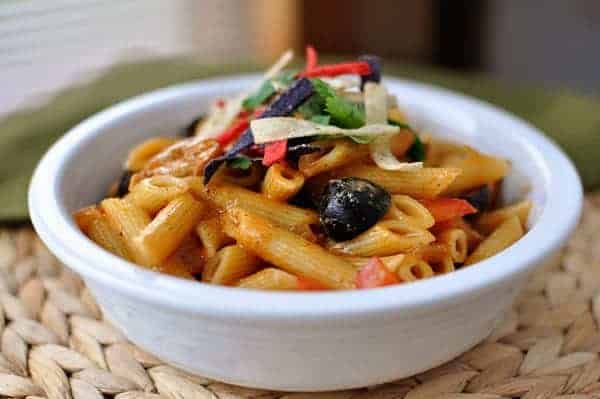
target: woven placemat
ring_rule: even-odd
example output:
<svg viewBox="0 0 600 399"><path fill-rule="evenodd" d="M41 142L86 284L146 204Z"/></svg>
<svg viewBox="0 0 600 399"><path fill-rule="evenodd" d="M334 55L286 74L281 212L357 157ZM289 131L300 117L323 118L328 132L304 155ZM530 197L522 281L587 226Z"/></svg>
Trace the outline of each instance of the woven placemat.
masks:
<svg viewBox="0 0 600 399"><path fill-rule="evenodd" d="M595 245L595 238L600 236L600 193L586 196L583 221L561 256L538 270L511 312L486 341L464 355L442 366L414 377L367 389L317 394L288 394L236 387L188 374L165 364L126 341L123 335L103 320L100 310L78 276L61 266L29 229L0 231L0 397L90 398L114 397L118 399L192 398L197 399L276 399L409 399L432 398L459 399L489 399L506 397L579 399L600 397L600 328L600 246Z"/></svg>

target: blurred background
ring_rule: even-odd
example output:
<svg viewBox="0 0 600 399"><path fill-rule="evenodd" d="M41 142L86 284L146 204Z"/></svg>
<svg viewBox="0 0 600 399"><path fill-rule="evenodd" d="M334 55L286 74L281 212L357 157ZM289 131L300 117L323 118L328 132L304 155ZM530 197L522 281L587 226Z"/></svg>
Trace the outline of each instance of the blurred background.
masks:
<svg viewBox="0 0 600 399"><path fill-rule="evenodd" d="M589 94L600 91L600 0L482 0L478 1L408 0L253 0L2 0L0 7L0 113L10 112L28 103L44 101L55 91L90 78L114 63L155 57L194 56L200 63L213 64L244 62L266 63L289 46L301 51L306 43L314 44L321 53L342 54L374 53L399 61L440 66L462 71L486 73L512 82L571 88Z"/></svg>

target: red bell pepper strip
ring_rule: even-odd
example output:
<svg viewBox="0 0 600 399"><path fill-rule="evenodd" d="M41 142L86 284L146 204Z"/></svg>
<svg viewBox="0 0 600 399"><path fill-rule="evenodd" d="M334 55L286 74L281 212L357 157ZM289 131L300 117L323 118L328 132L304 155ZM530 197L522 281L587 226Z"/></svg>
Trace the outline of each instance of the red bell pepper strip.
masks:
<svg viewBox="0 0 600 399"><path fill-rule="evenodd" d="M301 290L307 291L314 290L327 290L328 288L323 285L319 282L315 280L308 278L299 276L297 277L297 281L298 289Z"/></svg>
<svg viewBox="0 0 600 399"><path fill-rule="evenodd" d="M401 283L399 279L393 272L388 269L378 257L372 257L366 265L359 270L356 277L356 287L360 289L363 288L374 288Z"/></svg>
<svg viewBox="0 0 600 399"><path fill-rule="evenodd" d="M364 61L358 61L354 62L349 62L317 66L307 71L300 73L299 77L323 77L321 76L331 77L346 74L368 75L371 71L370 65Z"/></svg>
<svg viewBox="0 0 600 399"><path fill-rule="evenodd" d="M306 49L306 64L304 72L308 72L317 67L318 63L318 55L316 51L313 46L307 44Z"/></svg>
<svg viewBox="0 0 600 399"><path fill-rule="evenodd" d="M477 212L477 209L472 206L468 201L456 198L437 198L435 199L421 199L420 201L430 212L437 223L450 220Z"/></svg>
<svg viewBox="0 0 600 399"><path fill-rule="evenodd" d="M287 149L287 140L282 140L274 142L265 145L264 154L262 162L263 166L270 166L277 162L284 160L286 155Z"/></svg>
<svg viewBox="0 0 600 399"><path fill-rule="evenodd" d="M249 121L246 119L242 119L232 125L218 136L217 135L216 139L221 146L225 146L238 138L249 126Z"/></svg>

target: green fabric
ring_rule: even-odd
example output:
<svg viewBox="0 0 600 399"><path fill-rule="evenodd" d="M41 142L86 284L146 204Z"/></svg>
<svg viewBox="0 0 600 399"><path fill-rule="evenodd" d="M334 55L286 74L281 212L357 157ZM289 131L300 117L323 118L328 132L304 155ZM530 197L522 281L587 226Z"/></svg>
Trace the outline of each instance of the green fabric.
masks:
<svg viewBox="0 0 600 399"><path fill-rule="evenodd" d="M199 64L190 59L174 59L149 61L116 66L90 83L63 91L48 104L39 108L25 109L4 118L0 123L0 195L3 205L0 209L0 222L15 222L27 220L26 194L28 181L37 162L49 145L71 127L83 119L116 102L149 90L180 82L217 75L254 71L258 69L250 65L208 67ZM385 73L439 85L484 99L507 109L524 118L544 131L561 145L575 162L588 189L600 187L600 177L595 162L600 156L600 98L585 97L565 92L552 92L545 90L510 86L497 83L482 77L463 76L445 71L413 66L386 64Z"/></svg>

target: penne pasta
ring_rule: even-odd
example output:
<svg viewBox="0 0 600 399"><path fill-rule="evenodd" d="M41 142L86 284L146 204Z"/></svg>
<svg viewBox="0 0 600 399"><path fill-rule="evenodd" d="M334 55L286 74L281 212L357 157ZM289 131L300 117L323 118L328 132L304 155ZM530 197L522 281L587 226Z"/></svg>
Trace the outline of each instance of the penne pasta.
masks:
<svg viewBox="0 0 600 399"><path fill-rule="evenodd" d="M478 230L485 234L489 234L490 233L506 220L514 216L518 218L523 228L526 227L529 214L532 207L532 202L526 200L486 213L485 213L476 219L475 226Z"/></svg>
<svg viewBox="0 0 600 399"><path fill-rule="evenodd" d="M404 194L419 198L432 198L437 196L448 188L461 172L459 168L423 168L410 171L390 171L381 169L374 165L362 164L357 165L350 165L334 172L339 177L348 177L352 176L365 179L379 185L393 194Z"/></svg>
<svg viewBox="0 0 600 399"><path fill-rule="evenodd" d="M462 263L466 260L468 249L468 245L467 236L463 229L455 228L451 228L442 231L438 234L436 236L437 241L446 246L448 249L451 260L455 263Z"/></svg>
<svg viewBox="0 0 600 399"><path fill-rule="evenodd" d="M220 249L225 245L233 241L227 236L223 230L218 216L214 216L199 222L195 229L195 231L206 251L206 254L209 258L214 256L217 252Z"/></svg>
<svg viewBox="0 0 600 399"><path fill-rule="evenodd" d="M277 201L285 201L291 198L297 194L303 186L305 179L302 173L288 166L278 163L269 167L267 171L262 184L261 191L267 198Z"/></svg>
<svg viewBox="0 0 600 399"><path fill-rule="evenodd" d="M99 210L97 206L89 206L74 213L74 218L80 229L93 241L108 251L127 260L131 259L128 249L122 237L108 222L104 214Z"/></svg>
<svg viewBox="0 0 600 399"><path fill-rule="evenodd" d="M292 231L305 232L307 226L318 223L318 216L314 211L300 208L290 205L269 199L262 195L243 188L227 184L210 184L205 191L206 197L218 207L223 210L235 206L259 216L279 225L287 228Z"/></svg>
<svg viewBox="0 0 600 399"><path fill-rule="evenodd" d="M389 209L384 218L393 220L404 221L414 226L424 229L429 229L435 224L435 220L427 208L418 201L406 195L393 195L391 198L391 204Z"/></svg>
<svg viewBox="0 0 600 399"><path fill-rule="evenodd" d="M409 282L427 278L434 276L434 272L430 265L421 259L415 257L410 255L406 255L400 264L396 267L396 273L401 282Z"/></svg>
<svg viewBox="0 0 600 399"><path fill-rule="evenodd" d="M470 265L490 257L507 248L523 236L524 232L522 227L521 222L517 216L512 216L506 220L491 233L488 237L484 239L467 259L464 265Z"/></svg>
<svg viewBox="0 0 600 399"><path fill-rule="evenodd" d="M356 272L354 268L341 258L334 255L318 245L304 239L298 235L276 226L264 218L246 211L240 208L232 207L225 211L226 216L224 226L226 233L236 239L237 243L266 261L288 272L314 280L326 287L336 289L346 289L354 287Z"/></svg>
<svg viewBox="0 0 600 399"><path fill-rule="evenodd" d="M216 255L210 258L206 265L201 280L215 284L229 285L232 284L256 271L261 261L254 255L238 245L230 245L219 250Z"/></svg>
<svg viewBox="0 0 600 399"><path fill-rule="evenodd" d="M346 165L363 158L369 154L368 149L353 142L347 139L339 139L335 140L329 140L318 143L321 149L321 151L308 154L301 156L298 163L298 168L301 173L308 178L340 167Z"/></svg>
<svg viewBox="0 0 600 399"><path fill-rule="evenodd" d="M155 214L172 200L176 197L182 194L188 190L188 185L183 179L171 176L163 175L165 176L154 176L143 180L133 187L131 192L125 197L130 201L150 214Z"/></svg>
<svg viewBox="0 0 600 399"><path fill-rule="evenodd" d="M194 199L191 194L186 193L171 201L168 205L159 212L152 222L145 227L134 239L135 245L138 251L139 263L146 266L157 266L171 254L172 254L196 225L206 208L205 204Z"/></svg>
<svg viewBox="0 0 600 399"><path fill-rule="evenodd" d="M298 278L292 274L286 272L275 268L266 268L254 274L239 281L236 285L238 287L251 289L272 290L295 290L299 289Z"/></svg>
<svg viewBox="0 0 600 399"><path fill-rule="evenodd" d="M128 252L133 260L139 263L141 260L141 253L135 240L139 235L151 222L149 215L140 208L128 200L124 199L109 198L102 201L100 206L109 224L117 233L122 239L128 249Z"/></svg>
<svg viewBox="0 0 600 399"><path fill-rule="evenodd" d="M434 241L435 237L427 230L418 228L405 222L394 220L385 220L378 223L373 227L355 238L347 241L331 244L328 248L336 253L367 257L374 256L384 256L396 254L407 251Z"/></svg>
<svg viewBox="0 0 600 399"><path fill-rule="evenodd" d="M177 141L175 138L165 137L154 138L148 139L132 149L129 154L125 163L126 170L133 172L137 172L143 169L150 159L168 147L172 145Z"/></svg>
<svg viewBox="0 0 600 399"><path fill-rule="evenodd" d="M466 147L465 151L466 155L461 155L449 156L444 159L441 165L444 167L451 167L458 168L462 171L444 192L449 195L455 195L462 192L474 189L488 183L498 181L505 177L509 170L509 165L507 161L502 159L482 154Z"/></svg>

